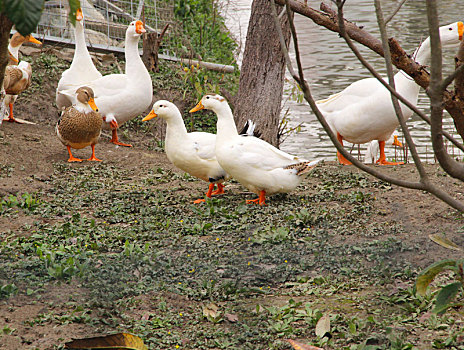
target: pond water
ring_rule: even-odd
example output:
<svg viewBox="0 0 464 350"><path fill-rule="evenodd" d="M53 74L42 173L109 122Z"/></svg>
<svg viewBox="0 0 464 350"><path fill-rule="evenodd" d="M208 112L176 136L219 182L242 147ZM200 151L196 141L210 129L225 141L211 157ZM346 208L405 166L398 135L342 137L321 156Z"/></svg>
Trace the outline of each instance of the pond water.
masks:
<svg viewBox="0 0 464 350"><path fill-rule="evenodd" d="M311 91L315 99L321 99L340 91L355 81L371 76L337 34L317 25L308 18L296 14L295 21L305 76L310 84ZM284 111L288 110L289 125L293 127L301 124L301 132L291 134L280 147L284 150L310 159L319 158L335 160L335 148L305 101L301 103L292 100L290 94L292 84L287 82ZM427 22L424 1L408 0L388 26L388 35L396 38L410 55L428 35ZM243 52L252 0L223 0L223 11L226 17L226 24L231 32L235 35ZM373 0L347 0L345 7L345 18L357 23L375 36L379 37ZM433 155L428 125L414 115L408 123L419 152L424 160L433 162ZM457 5L455 0L438 0L440 25L444 25L458 21L464 21L464 7ZM385 73L384 59L358 44L357 46L363 54L379 72ZM444 61L445 72L452 72L454 65L453 59L458 47L444 50ZM382 0L384 16L388 16L396 8L399 1ZM418 104L420 109L428 114L428 97L421 91ZM403 158L403 152L389 147L386 156ZM308 0L308 6L318 9L321 1ZM454 131L452 121L449 117L445 122L449 133ZM367 145L360 145L360 151L356 145L353 152L363 154ZM449 153L462 157L458 150L449 146ZM401 132L397 132L402 140Z"/></svg>

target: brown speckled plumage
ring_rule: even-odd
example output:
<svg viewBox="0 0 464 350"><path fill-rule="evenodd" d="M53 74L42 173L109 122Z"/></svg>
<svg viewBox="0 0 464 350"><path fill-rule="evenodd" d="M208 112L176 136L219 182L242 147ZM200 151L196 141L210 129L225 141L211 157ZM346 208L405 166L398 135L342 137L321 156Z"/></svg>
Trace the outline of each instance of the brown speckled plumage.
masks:
<svg viewBox="0 0 464 350"><path fill-rule="evenodd" d="M285 167L284 169L294 169L298 172L295 174L300 176L308 172L314 168L314 166L311 166L308 164L313 163L308 161L309 162L302 162L290 165Z"/></svg>
<svg viewBox="0 0 464 350"><path fill-rule="evenodd" d="M16 66L11 65L6 67L4 79L4 84L3 84L6 94L11 95L18 95L29 87L31 83L32 72L30 71L27 79L23 79L23 71Z"/></svg>
<svg viewBox="0 0 464 350"><path fill-rule="evenodd" d="M78 110L73 107L68 107L62 114L62 115L56 126L57 134L61 142L66 146L78 149L97 143L101 132L102 122L102 118L100 114L93 111L86 113L79 112Z"/></svg>

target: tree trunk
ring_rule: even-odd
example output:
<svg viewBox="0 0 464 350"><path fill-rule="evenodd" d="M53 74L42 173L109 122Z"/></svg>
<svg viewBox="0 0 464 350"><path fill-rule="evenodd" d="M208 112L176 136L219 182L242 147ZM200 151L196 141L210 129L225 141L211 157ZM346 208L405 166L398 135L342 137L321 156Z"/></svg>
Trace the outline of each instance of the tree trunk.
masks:
<svg viewBox="0 0 464 350"><path fill-rule="evenodd" d="M9 61L8 50L10 31L13 25L9 18L4 14L0 12L0 87L3 86L3 81L6 67Z"/></svg>
<svg viewBox="0 0 464 350"><path fill-rule="evenodd" d="M159 72L159 50L163 38L169 25L169 22L164 28L160 34L156 33L145 33L143 36L143 51L142 60L146 66L147 70L154 72Z"/></svg>
<svg viewBox="0 0 464 350"><path fill-rule="evenodd" d="M285 59L281 50L278 35L276 31L270 5L268 0L253 0L243 59L238 93L234 96L234 113L237 125L239 129L245 124L246 120L250 119L257 124L256 128L261 134L261 138L274 145L278 146L278 130L285 71ZM281 19L284 35L288 46L290 35L290 29L286 14ZM283 7L277 6L278 13Z"/></svg>

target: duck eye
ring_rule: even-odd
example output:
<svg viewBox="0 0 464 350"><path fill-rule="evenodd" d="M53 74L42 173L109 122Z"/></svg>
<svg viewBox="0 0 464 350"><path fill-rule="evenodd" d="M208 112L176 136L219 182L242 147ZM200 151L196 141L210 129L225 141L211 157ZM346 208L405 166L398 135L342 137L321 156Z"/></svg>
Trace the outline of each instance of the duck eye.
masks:
<svg viewBox="0 0 464 350"><path fill-rule="evenodd" d="M207 96L206 99L209 99L211 97Z"/></svg>
<svg viewBox="0 0 464 350"><path fill-rule="evenodd" d="M454 29L451 27L448 29L451 31Z"/></svg>

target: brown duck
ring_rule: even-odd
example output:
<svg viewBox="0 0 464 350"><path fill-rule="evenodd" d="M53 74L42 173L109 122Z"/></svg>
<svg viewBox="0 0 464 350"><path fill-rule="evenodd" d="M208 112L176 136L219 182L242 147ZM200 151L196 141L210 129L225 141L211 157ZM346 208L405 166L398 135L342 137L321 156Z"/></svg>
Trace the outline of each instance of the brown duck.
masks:
<svg viewBox="0 0 464 350"><path fill-rule="evenodd" d="M98 141L100 135L103 120L94 101L94 91L89 87L80 87L75 94L75 102L72 107L66 108L62 113L61 117L56 126L56 133L61 142L67 147L69 154L68 162L79 162L83 159L75 158L71 152L71 148L77 149L81 149L88 146L92 147L92 156L86 160L93 161L102 161L95 157L95 145Z"/></svg>
<svg viewBox="0 0 464 350"><path fill-rule="evenodd" d="M9 115L6 121L21 123L23 123L15 119L13 113L13 107L18 95L28 88L31 82L32 74L32 67L26 62L19 63L19 50L23 43L30 42L41 45L41 42L37 40L31 35L23 36L17 32L18 33L13 34L8 47L9 61L9 65L5 71L3 89L6 95L4 99L0 117L0 125L3 120L6 108L9 107ZM28 72L26 78L24 71Z"/></svg>
<svg viewBox="0 0 464 350"><path fill-rule="evenodd" d="M5 121L15 122L13 114L13 105L18 95L29 87L31 83L32 73L32 69L30 64L26 61L22 61L17 65L11 65L6 67L5 72L2 92L5 96L0 117L3 120L5 112L6 106L9 106L10 112L8 117Z"/></svg>

